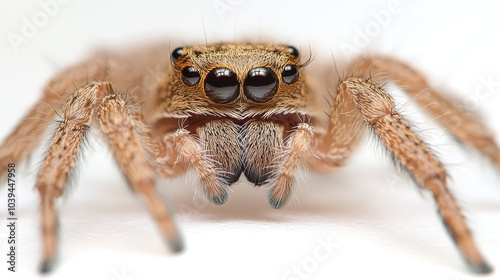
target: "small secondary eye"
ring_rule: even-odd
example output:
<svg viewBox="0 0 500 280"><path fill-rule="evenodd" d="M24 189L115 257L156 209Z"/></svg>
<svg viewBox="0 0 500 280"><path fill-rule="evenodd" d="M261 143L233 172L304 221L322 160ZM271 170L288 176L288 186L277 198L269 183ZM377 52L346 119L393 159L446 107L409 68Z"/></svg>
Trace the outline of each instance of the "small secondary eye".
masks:
<svg viewBox="0 0 500 280"><path fill-rule="evenodd" d="M300 57L299 56L299 53L297 49L296 48L292 46L288 46L288 52L293 56L296 58Z"/></svg>
<svg viewBox="0 0 500 280"><path fill-rule="evenodd" d="M264 102L269 101L273 97L277 90L277 86L278 82L276 75L272 70L266 67L258 67L250 70L244 83L244 90L246 97L255 102Z"/></svg>
<svg viewBox="0 0 500 280"><path fill-rule="evenodd" d="M209 73L206 77L204 85L205 85L205 92L208 97L213 101L217 103L228 103L234 100L238 97L239 93L239 83L237 77L235 73L229 69L225 68L215 68L209 72Z"/></svg>
<svg viewBox="0 0 500 280"><path fill-rule="evenodd" d="M299 74L296 66L292 65L286 65L282 73L282 79L285 83L290 84L295 83L298 79Z"/></svg>
<svg viewBox="0 0 500 280"><path fill-rule="evenodd" d="M177 61L179 57L183 54L183 48L181 47L174 49L171 55L173 61Z"/></svg>
<svg viewBox="0 0 500 280"><path fill-rule="evenodd" d="M185 67L181 72L182 78L183 83L187 85L188 86L193 86L197 84L199 82L200 78L200 74L194 67L190 66L189 67Z"/></svg>

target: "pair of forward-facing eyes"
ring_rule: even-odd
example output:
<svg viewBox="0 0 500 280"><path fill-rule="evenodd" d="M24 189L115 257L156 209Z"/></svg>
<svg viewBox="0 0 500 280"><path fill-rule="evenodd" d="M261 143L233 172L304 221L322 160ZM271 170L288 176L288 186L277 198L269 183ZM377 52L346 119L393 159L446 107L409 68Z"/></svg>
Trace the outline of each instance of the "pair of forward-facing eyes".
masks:
<svg viewBox="0 0 500 280"><path fill-rule="evenodd" d="M237 75L230 69L221 67L212 69L206 76L204 80L204 90L206 95L213 101L220 104L228 103L233 101L238 97L240 90L240 85ZM267 67L257 67L250 70L244 80L243 87L245 96L252 101L258 103L270 101L277 91L279 82L277 74L271 69ZM184 84L191 87L198 85L201 79L200 73L194 66L188 66L181 69L181 79ZM285 66L281 72L281 80L286 84L292 84L298 81L299 73L296 65L289 64ZM183 48L177 48L172 53L172 58L175 62L183 53ZM299 54L296 48L290 46L288 50L291 55L298 59Z"/></svg>

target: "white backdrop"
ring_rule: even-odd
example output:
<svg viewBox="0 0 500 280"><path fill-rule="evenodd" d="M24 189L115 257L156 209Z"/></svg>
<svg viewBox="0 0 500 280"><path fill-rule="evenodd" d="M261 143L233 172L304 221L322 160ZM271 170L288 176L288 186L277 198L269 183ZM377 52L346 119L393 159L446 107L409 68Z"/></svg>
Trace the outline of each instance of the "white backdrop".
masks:
<svg viewBox="0 0 500 280"><path fill-rule="evenodd" d="M61 239L60 265L48 279L248 279L366 279L370 277L389 279L436 279L449 280L474 279L448 237L436 214L432 200L419 194L414 185L399 175L373 142L367 141L345 168L332 175L305 174L296 191L296 198L283 210L273 210L267 205L265 188L255 188L244 182L235 185L229 201L223 206L206 205L195 198L191 178L172 181L160 180L157 185L175 210L187 244L184 254L171 254L162 241L145 205L128 190L107 149L97 141L81 167L80 181L60 205ZM316 1L248 1L238 0L182 1L111 1L41 0L37 1L1 1L0 6L0 93L0 137L4 137L37 99L44 82L61 68L84 58L90 51L100 46L121 47L155 38L192 43L241 40L262 38L312 49L318 59L348 55L347 49L385 53L406 60L425 72L433 84L467 100L468 108L481 114L498 139L500 135L500 73L499 8L494 1L483 1L481 5L468 1ZM498 272L500 266L500 186L497 174L487 161L467 149L462 149L427 119L420 118L417 107L403 106L406 116L419 118L415 122L449 168L452 179L451 187L463 205L480 246ZM8 272L4 260L0 266L0 279L36 279L40 253L38 194L32 188L37 164L30 164L18 171L18 273ZM7 243L6 216L6 191L4 185L0 192L0 254L5 256ZM40 162L41 155L33 156L33 162ZM497 273L482 279L499 278Z"/></svg>

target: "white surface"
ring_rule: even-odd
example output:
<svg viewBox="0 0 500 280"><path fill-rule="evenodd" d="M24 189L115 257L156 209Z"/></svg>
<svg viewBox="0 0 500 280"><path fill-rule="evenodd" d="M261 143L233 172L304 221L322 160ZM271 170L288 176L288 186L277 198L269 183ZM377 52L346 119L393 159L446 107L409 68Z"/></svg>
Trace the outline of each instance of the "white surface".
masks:
<svg viewBox="0 0 500 280"><path fill-rule="evenodd" d="M80 181L61 205L61 262L49 279L298 279L439 279L448 280L475 279L461 259L436 215L432 200L422 198L411 183L399 177L374 143L367 142L347 167L335 174L326 176L307 174L296 192L297 199L284 209L277 211L267 206L265 188L256 189L245 183L235 185L229 201L225 206L206 205L195 199L191 180L159 181L158 185L163 195L177 211L187 246L185 252L179 255L169 254L144 204L128 190L105 147L96 143L81 170ZM235 0L195 1L151 1L69 1L16 52L9 42L8 33L20 33L24 17L29 19L42 10L37 1L2 1L0 5L0 50L1 118L0 134L3 138L38 97L43 83L61 67L82 59L91 49L104 44L119 46L146 38L180 38L188 43L210 41L245 39L260 37L311 49L320 56L342 56L341 43L355 44L356 28L365 29L373 20L373 13L385 9L390 1L307 1L239 1ZM391 20L370 38L367 50L390 54L410 62L428 74L433 84L468 99L471 109L481 109L486 123L500 136L499 87L498 83L481 95L474 94L484 78L500 82L500 53L498 8L494 1L485 1L480 5L467 1L400 1L402 12L391 15ZM487 162L471 152L460 149L437 129L423 130L449 168L452 178L451 187L462 203L481 248L498 272L480 279L498 279L500 266L500 197L499 178ZM19 172L18 187L19 246L17 274L7 272L5 261L0 263L0 279L36 279L40 253L38 195L32 188L36 163ZM6 190L0 190L0 255L6 255ZM322 241L330 239L335 245L330 254L317 256ZM310 271L301 276L288 274L295 265ZM410 118L416 109L404 107ZM226 12L216 13L216 7L229 8ZM38 154L33 162L41 160Z"/></svg>

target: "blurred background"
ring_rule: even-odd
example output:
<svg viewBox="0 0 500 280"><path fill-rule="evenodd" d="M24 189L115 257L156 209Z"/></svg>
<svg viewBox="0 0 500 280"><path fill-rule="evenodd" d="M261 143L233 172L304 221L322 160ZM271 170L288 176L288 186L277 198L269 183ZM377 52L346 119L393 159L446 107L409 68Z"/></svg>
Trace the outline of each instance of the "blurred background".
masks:
<svg viewBox="0 0 500 280"><path fill-rule="evenodd" d="M79 167L79 181L59 203L61 230L60 264L48 279L196 279L364 279L375 276L390 279L476 279L468 270L437 217L433 201L397 172L376 142L367 138L346 167L331 176L301 172L294 198L284 210L273 210L267 205L266 188L255 188L243 180L235 185L229 201L223 207L206 204L193 187L193 177L157 181L160 192L177 212L177 218L185 237L186 251L178 255L170 253L163 242L145 204L127 188L102 140L92 138L92 148L85 151L85 159ZM315 58L313 62L333 63L333 59L349 59L361 52L377 52L394 56L410 63L425 73L434 86L464 100L466 110L478 113L499 139L500 124L500 51L498 6L495 1L439 1L380 0L374 1L284 1L265 0L113 1L40 0L36 1L1 1L0 6L0 79L1 89L0 112L0 137L4 138L40 96L41 88L50 77L65 67L81 60L98 48L118 49L158 40L183 44L247 40L291 44L302 50L311 50ZM493 266L500 270L500 191L498 174L486 160L455 142L411 104L401 91L394 89L399 107L446 164L451 176L450 187L459 199L482 250ZM33 155L31 163L18 167L17 189L18 197L18 273L8 272L6 263L0 264L0 279L37 279L40 254L38 194L33 188L37 166L44 156L39 152ZM6 215L6 191L4 185L0 190L0 254L5 256L7 246ZM499 272L480 279L495 279Z"/></svg>

